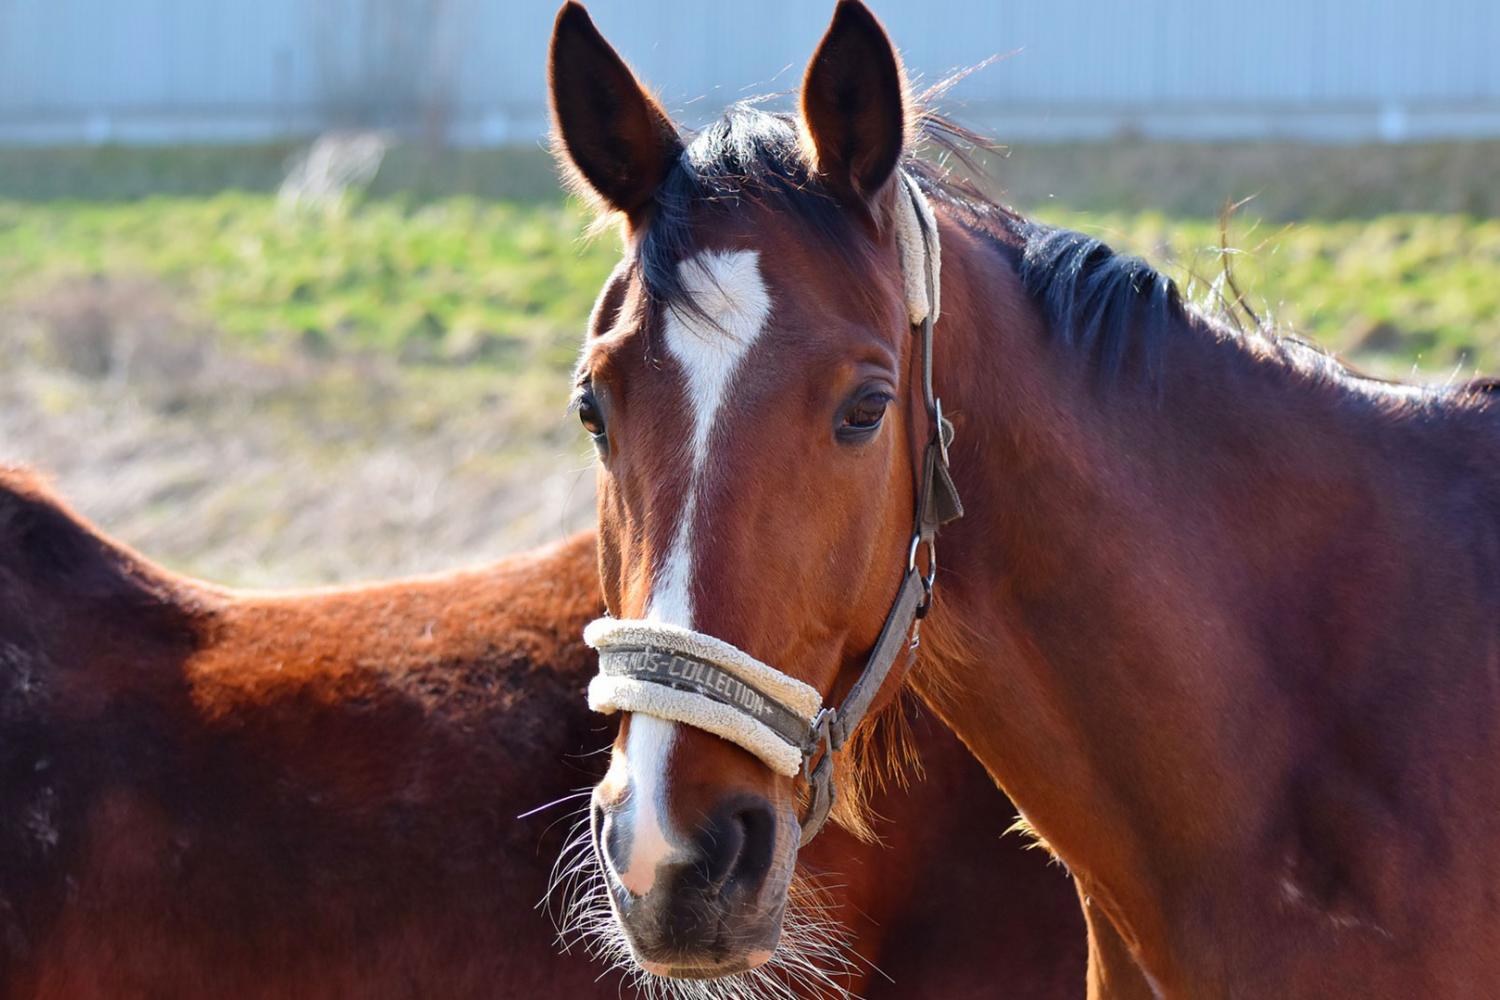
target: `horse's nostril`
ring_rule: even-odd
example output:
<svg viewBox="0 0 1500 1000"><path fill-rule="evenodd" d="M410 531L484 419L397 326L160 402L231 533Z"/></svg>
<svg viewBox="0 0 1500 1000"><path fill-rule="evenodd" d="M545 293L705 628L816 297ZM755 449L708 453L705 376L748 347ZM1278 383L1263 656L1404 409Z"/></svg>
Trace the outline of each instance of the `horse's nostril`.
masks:
<svg viewBox="0 0 1500 1000"><path fill-rule="evenodd" d="M731 880L748 888L758 888L768 875L774 853L776 833L776 816L769 803L761 802L756 807L742 810L738 815L744 832L744 842L739 859L731 876Z"/></svg>
<svg viewBox="0 0 1500 1000"><path fill-rule="evenodd" d="M745 839L744 828L735 810L720 810L703 830L700 844L703 870L706 881L711 885L719 885L727 880L742 852Z"/></svg>
<svg viewBox="0 0 1500 1000"><path fill-rule="evenodd" d="M730 890L755 892L764 881L770 869L775 846L776 826L775 814L768 801L756 798L738 798L721 806L703 829L700 843L705 873L710 884Z"/></svg>
<svg viewBox="0 0 1500 1000"><path fill-rule="evenodd" d="M620 883L633 891L634 887L630 881L629 863L631 847L631 835L628 825L621 823L594 802L591 811L592 830L595 849Z"/></svg>

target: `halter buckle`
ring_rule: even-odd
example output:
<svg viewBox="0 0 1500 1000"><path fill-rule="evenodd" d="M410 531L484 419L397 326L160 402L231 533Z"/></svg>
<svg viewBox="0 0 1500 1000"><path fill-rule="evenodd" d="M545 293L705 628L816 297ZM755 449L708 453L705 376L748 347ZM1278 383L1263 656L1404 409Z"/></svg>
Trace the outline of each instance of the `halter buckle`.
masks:
<svg viewBox="0 0 1500 1000"><path fill-rule="evenodd" d="M836 794L833 782L833 756L841 741L836 730L837 714L833 707L823 707L813 719L803 757L803 776L807 783L809 796L806 812L801 819L801 831L800 846L806 846L817 834L825 824L831 811ZM813 757L821 743L823 752L814 766Z"/></svg>
<svg viewBox="0 0 1500 1000"><path fill-rule="evenodd" d="M820 745L825 749L824 757L829 759L838 747L838 740L834 727L837 720L836 708L823 706L812 721L807 742L803 749L803 777L812 780L812 760Z"/></svg>

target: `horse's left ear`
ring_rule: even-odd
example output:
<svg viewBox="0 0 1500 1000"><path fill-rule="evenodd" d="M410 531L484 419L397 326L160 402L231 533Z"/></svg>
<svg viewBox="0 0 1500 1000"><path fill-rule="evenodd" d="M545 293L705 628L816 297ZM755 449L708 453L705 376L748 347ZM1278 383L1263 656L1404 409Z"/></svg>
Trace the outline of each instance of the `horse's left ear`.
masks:
<svg viewBox="0 0 1500 1000"><path fill-rule="evenodd" d="M806 70L801 97L802 121L820 179L842 200L867 206L890 178L900 159L906 140L905 80L899 58L884 28L861 0L840 0L827 30Z"/></svg>
<svg viewBox="0 0 1500 1000"><path fill-rule="evenodd" d="M551 42L548 73L554 129L560 160L582 183L583 187L636 225L682 150L682 143L668 116L598 30L581 4L569 0L558 12Z"/></svg>

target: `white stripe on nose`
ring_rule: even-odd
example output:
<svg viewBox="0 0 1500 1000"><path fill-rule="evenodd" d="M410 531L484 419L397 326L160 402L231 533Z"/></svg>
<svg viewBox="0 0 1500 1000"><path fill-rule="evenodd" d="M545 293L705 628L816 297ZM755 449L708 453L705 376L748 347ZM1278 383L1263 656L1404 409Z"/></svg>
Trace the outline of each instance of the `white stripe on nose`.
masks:
<svg viewBox="0 0 1500 1000"><path fill-rule="evenodd" d="M647 603L646 619L691 628L694 615L691 586L694 563L694 523L711 433L740 363L764 330L771 308L770 295L760 274L758 252L747 250L701 253L678 265L683 291L698 307L669 310L665 325L665 346L684 372L685 391L691 411L689 483L672 542ZM630 823L629 856L622 871L610 866L619 884L636 896L644 896L653 887L659 866L672 860L675 840L667 818L665 792L667 770L678 724L636 713L631 717L625 752L631 799L625 821Z"/></svg>
<svg viewBox="0 0 1500 1000"><path fill-rule="evenodd" d="M769 292L760 273L758 252L750 250L723 252L706 251L683 262L678 268L683 291L697 307L698 312L685 308L668 311L665 326L666 349L682 368L686 381L685 392L693 415L688 489L672 544L653 590L646 617L651 620L693 628L691 587L694 559L694 523L711 434L741 362L764 330L772 307Z"/></svg>
<svg viewBox="0 0 1500 1000"><path fill-rule="evenodd" d="M675 738L675 724L650 716L635 714L630 721L625 754L629 780L629 806L624 820L629 823L628 852L623 869L617 868L618 860L604 852L619 885L637 897L646 895L654 884L658 868L671 859L673 848L666 829L663 789L667 764Z"/></svg>

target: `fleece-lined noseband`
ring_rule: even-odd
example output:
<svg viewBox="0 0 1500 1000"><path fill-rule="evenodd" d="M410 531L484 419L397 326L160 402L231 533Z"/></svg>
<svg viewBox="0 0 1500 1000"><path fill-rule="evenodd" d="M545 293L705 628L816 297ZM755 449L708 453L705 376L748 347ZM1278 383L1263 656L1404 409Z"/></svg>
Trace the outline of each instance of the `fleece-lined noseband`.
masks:
<svg viewBox="0 0 1500 1000"><path fill-rule="evenodd" d="M597 619L585 629L585 641L600 653L600 670L589 685L589 707L605 714L621 711L645 714L694 726L735 743L757 756L776 772L791 777L801 773L809 784L809 800L801 825L801 844L806 845L824 826L834 801L833 758L865 716L897 661L917 648L920 622L931 606L936 568L935 538L939 527L963 515L962 506L948 469L948 449L954 431L932 389L932 340L939 309L940 245L931 206L913 179L902 172L894 222L910 322L919 329L923 396L931 427L917 484L913 535L903 581L863 670L839 707L823 707L819 691L762 662L721 639L682 627L643 620ZM918 554L927 549L927 569L919 569Z"/></svg>

